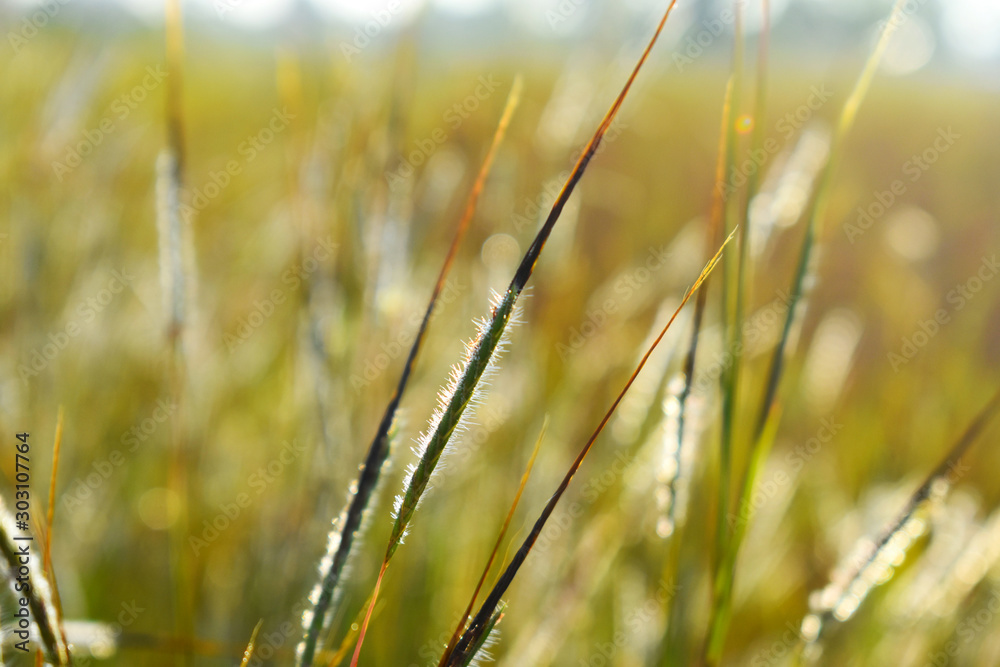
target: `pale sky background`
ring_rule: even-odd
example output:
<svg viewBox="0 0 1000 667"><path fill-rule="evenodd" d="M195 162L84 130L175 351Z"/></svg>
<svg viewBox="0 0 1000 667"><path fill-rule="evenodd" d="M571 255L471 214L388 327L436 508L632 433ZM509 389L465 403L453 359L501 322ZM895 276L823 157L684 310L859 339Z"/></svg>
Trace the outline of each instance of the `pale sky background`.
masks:
<svg viewBox="0 0 1000 667"><path fill-rule="evenodd" d="M399 6L386 30L392 31L403 27L428 5L433 9L457 15L473 16L501 10L516 22L539 31L553 33L549 13L570 8L569 19L560 23L559 36L569 35L597 0L395 0L240 0L182 0L186 13L251 29L266 27L286 17L297 2L307 2L332 22L364 24L378 14L387 12L391 3ZM895 40L900 70L920 69L939 46L928 21L939 17L942 35L951 51L974 60L1000 59L1000 0L910 0L911 6L918 8ZM869 14L875 4L887 13L891 0L771 0L773 21L777 25L790 4L810 5L849 20L854 16ZM81 7L89 5L99 12L103 3L114 2L145 21L154 23L162 20L163 0L11 0L11 5L23 11L57 2ZM693 21L695 13L692 9L698 2L714 4L716 13L733 3L711 0L680 0L674 22ZM616 0L625 10L652 14L663 9L666 0ZM747 5L750 26L759 3L751 0Z"/></svg>

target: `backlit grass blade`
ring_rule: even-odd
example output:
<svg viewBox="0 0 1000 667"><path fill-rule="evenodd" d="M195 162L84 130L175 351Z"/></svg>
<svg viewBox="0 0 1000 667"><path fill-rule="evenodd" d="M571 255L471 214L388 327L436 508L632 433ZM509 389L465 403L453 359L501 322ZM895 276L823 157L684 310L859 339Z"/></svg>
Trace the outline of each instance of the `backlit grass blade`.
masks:
<svg viewBox="0 0 1000 667"><path fill-rule="evenodd" d="M669 320L644 355L620 392L572 464L558 487L542 511L529 534L495 585L456 647L448 665L460 665L482 638L499 607L502 597L512 582L544 528L546 523L599 436L650 357L684 306L715 267L726 245L734 237L731 233L687 292Z"/></svg>
<svg viewBox="0 0 1000 667"><path fill-rule="evenodd" d="M458 368L435 416L430 430L422 440L420 461L408 474L403 495L397 498L394 523L383 562L382 573L406 534L411 519L444 450L479 387L480 380L495 360L494 354L500 346L518 300L532 274L539 257L568 200L596 152L660 34L677 0L671 1L653 35L626 82L578 159L555 201L544 223L523 257L505 294L484 322L474 343L470 346L463 366ZM361 630L352 665L356 667L367 624L367 619Z"/></svg>
<svg viewBox="0 0 1000 667"><path fill-rule="evenodd" d="M493 162L519 100L522 84L519 76L513 84L492 142L474 183L433 290L422 320L407 357L398 384L384 412L375 436L370 446L355 486L347 505L330 535L328 551L320 567L320 579L312 593L313 608L304 615L305 636L298 649L298 664L307 667L312 664L320 637L332 614L335 596L344 569L350 556L354 542L379 480L381 471L390 453L390 435L402 397L410 378L438 299L444 288L446 279L471 221Z"/></svg>

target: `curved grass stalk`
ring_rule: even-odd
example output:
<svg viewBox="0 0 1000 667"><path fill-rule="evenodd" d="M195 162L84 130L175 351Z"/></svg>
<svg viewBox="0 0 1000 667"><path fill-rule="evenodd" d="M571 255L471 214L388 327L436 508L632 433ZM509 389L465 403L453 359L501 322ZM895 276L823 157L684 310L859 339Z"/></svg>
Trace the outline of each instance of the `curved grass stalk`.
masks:
<svg viewBox="0 0 1000 667"><path fill-rule="evenodd" d="M539 257L568 200L596 152L660 34L677 0L671 1L653 35L626 82L578 159L539 231L523 257L502 299L491 311L489 319L483 322L480 334L468 351L465 366L455 373L450 390L432 420L431 429L423 439L421 459L408 476L403 495L397 497L395 520L386 550L372 604L377 597L377 590L386 569L407 531L411 519L441 456L474 396L482 377L493 363L519 298L532 274ZM351 667L356 667L368 624L367 616L362 626Z"/></svg>
<svg viewBox="0 0 1000 667"><path fill-rule="evenodd" d="M516 554L496 583L475 617L458 643L447 666L463 665L465 660L480 642L501 607L501 599L523 564L552 513L599 436L650 357L684 306L705 280L718 262L726 245L733 238L734 230L712 258L686 293L678 307L644 355L620 392L572 464L558 487L544 508Z"/></svg>
<svg viewBox="0 0 1000 667"><path fill-rule="evenodd" d="M546 416L516 493L501 528L481 576L475 588L468 604L439 662L439 667L444 667L448 660L465 627L466 623L474 608L475 602L484 584L512 520L532 470L548 425L548 417Z"/></svg>
<svg viewBox="0 0 1000 667"><path fill-rule="evenodd" d="M330 534L327 552L320 566L320 579L310 596L314 607L305 613L303 620L305 635L298 648L297 664L308 667L313 663L320 637L328 624L335 606L334 602L342 574L350 556L355 538L360 531L365 514L377 486L381 471L390 453L390 436L400 402L408 383L438 299L444 288L446 279L475 211L481 193L495 157L519 100L522 83L519 76L514 81L492 142L469 195L463 215L458 225L394 393L387 406L361 469L358 479L352 487L349 501Z"/></svg>

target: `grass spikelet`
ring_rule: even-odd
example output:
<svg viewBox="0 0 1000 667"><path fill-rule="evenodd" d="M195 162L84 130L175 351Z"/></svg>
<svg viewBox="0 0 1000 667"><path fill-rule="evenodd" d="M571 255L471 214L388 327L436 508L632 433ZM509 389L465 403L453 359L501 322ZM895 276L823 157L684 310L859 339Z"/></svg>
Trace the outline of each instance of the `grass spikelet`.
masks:
<svg viewBox="0 0 1000 667"><path fill-rule="evenodd" d="M386 552L386 561L391 558L404 534L421 495L440 456L474 394L480 379L487 369L512 317L515 304L530 278L542 250L565 205L597 150L604 135L617 114L636 77L657 39L676 1L672 0L655 32L624 86L585 148L555 201L546 220L526 252L504 296L491 310L490 318L482 323L480 334L468 354L464 368L457 377L453 377L454 387L447 391L449 399L442 407L440 414L432 418L432 427L423 446L422 458L410 476L405 491L396 508L396 519Z"/></svg>
<svg viewBox="0 0 1000 667"><path fill-rule="evenodd" d="M1000 392L999 390L973 420L949 452L911 496L902 511L874 542L866 539L856 545L854 553L835 570L828 585L810 597L810 614L803 619L801 631L804 640L803 655L807 658L812 658L819 654L819 643L828 620L846 621L851 617L874 587L890 581L896 569L903 561L910 546L926 529L927 523L923 513L930 502L947 494L954 483L953 472L959 461L1000 409Z"/></svg>
<svg viewBox="0 0 1000 667"><path fill-rule="evenodd" d="M476 321L477 335L465 345L466 360L452 368L448 383L438 394L438 406L430 420L428 430L421 434L414 452L419 459L417 463L409 465L403 483L404 493L396 496L392 514L395 521L386 556L387 562L405 539L412 516L429 487L434 471L452 437L465 431L482 399L483 390L496 370L498 361L508 345L511 326L520 320L518 307L494 293L493 317ZM499 310L506 306L506 314L498 314Z"/></svg>
<svg viewBox="0 0 1000 667"><path fill-rule="evenodd" d="M409 352L394 393L389 402L367 453L358 478L351 486L348 503L336 521L329 535L326 554L320 564L320 577L310 596L312 607L303 614L304 637L297 649L297 664L306 667L312 664L320 636L328 624L335 607L335 594L374 494L383 468L391 451L391 435L399 406L413 370L439 297L444 288L447 277L475 211L481 193L495 157L520 98L522 82L519 76L514 81L492 142L468 197L464 212L459 221L420 325Z"/></svg>
<svg viewBox="0 0 1000 667"><path fill-rule="evenodd" d="M19 559L19 543L35 540L33 536L18 535L13 518L8 512L4 503L0 499L0 555L6 563L4 572L15 598L26 598L32 619L36 625L46 659L49 663L59 666L72 664L67 642L61 626L60 618L52 597L52 590L36 558L30 559L27 568ZM27 586L23 586L23 568L27 570ZM15 589L16 584L22 585Z"/></svg>
<svg viewBox="0 0 1000 667"><path fill-rule="evenodd" d="M598 438L648 360L659 344L682 309L715 267L736 230L734 230L711 259L686 293L672 316L648 349L616 398L568 470L559 486L546 505L509 565L499 578L457 646L448 665L463 664L462 661L482 639L490 621L494 617L502 596L510 585L542 531L548 519Z"/></svg>
<svg viewBox="0 0 1000 667"><path fill-rule="evenodd" d="M684 522L690 468L694 452L703 433L705 410L705 397L690 395L690 384L685 375L679 374L672 378L660 409L664 418L661 447L662 454L658 480L657 501L662 513L657 526L657 533L662 539L673 536L679 522Z"/></svg>
<svg viewBox="0 0 1000 667"><path fill-rule="evenodd" d="M182 253L182 228L180 216L181 186L178 158L172 150L167 149L160 153L157 163L157 222L160 276L167 335L170 340L178 339L183 328L184 314L184 294L185 286Z"/></svg>
<svg viewBox="0 0 1000 667"><path fill-rule="evenodd" d="M751 225L749 240L751 258L757 260L763 255L774 232L778 229L790 227L800 218L808 202L817 175L828 157L831 137L828 127L818 122L805 128L780 172L768 172L768 180L775 173L773 188L763 190L754 198L748 214Z"/></svg>

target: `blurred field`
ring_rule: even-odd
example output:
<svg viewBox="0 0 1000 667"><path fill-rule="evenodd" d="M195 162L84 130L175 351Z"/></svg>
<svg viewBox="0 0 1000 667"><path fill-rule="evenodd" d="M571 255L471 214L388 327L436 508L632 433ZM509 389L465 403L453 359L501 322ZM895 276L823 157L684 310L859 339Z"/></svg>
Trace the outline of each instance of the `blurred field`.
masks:
<svg viewBox="0 0 1000 667"><path fill-rule="evenodd" d="M52 548L64 617L124 624L111 665L177 665L188 648L196 665L236 664L257 620L276 656L254 664L291 664L301 628L296 611L312 585L329 530L390 395L458 216L516 72L525 76L525 89L406 396L396 449L350 575L334 636L338 646L373 586L412 438L424 428L438 390L488 306L489 289L503 290L559 183L618 90L651 28L637 27L611 45L519 45L515 53L449 57L394 33L393 48L369 49L347 63L334 41L317 46L230 39L196 28L186 36L184 95L188 315L184 335L186 381L173 411L156 226L157 157L166 144L163 34L152 29L107 41L55 26L0 57L0 180L0 433L31 432L35 514L44 507L58 407L66 410ZM799 346L782 391L784 413L741 559L725 664L785 664L789 634L808 611L808 599L859 538L879 532L995 390L1000 367L999 192L998 87L937 67L908 77L879 76L844 149ZM472 428L455 444L384 584L361 664L434 665L487 558L545 415L552 421L511 531L522 535L627 377L664 302L674 305L701 268L727 68L723 51L676 71L677 38L659 45L539 262L522 318ZM657 535L662 431L639 434L660 375L677 373L691 329L684 315L596 447L510 593L495 655L501 665L657 665L665 599L680 595L685 612L677 664L692 664L707 623L718 407L709 381L678 577L663 573L668 540ZM831 635L821 665L924 665L952 639L959 646L947 665L1000 665L1000 623L990 602L1000 589L996 425L971 452L954 492L931 511L931 536L920 541L899 574ZM765 129L779 149L762 161L765 171L786 159L804 127L832 123L871 45L862 37L832 65L775 52ZM761 342L748 358L745 401L755 403L777 325L766 312L791 282L801 225L778 229L753 271L751 312L761 308ZM985 523L985 578L954 605L922 609L933 581L947 581L956 549ZM171 442L189 446L189 499L170 490ZM723 359L721 336L710 309L699 367ZM169 532L187 512L186 573L177 570ZM193 591L187 629L174 625L184 588ZM833 437L813 452L801 448L833 424ZM831 93L801 121L817 85ZM13 455L0 460L12 498ZM911 160L926 151L936 155L924 171Z"/></svg>

